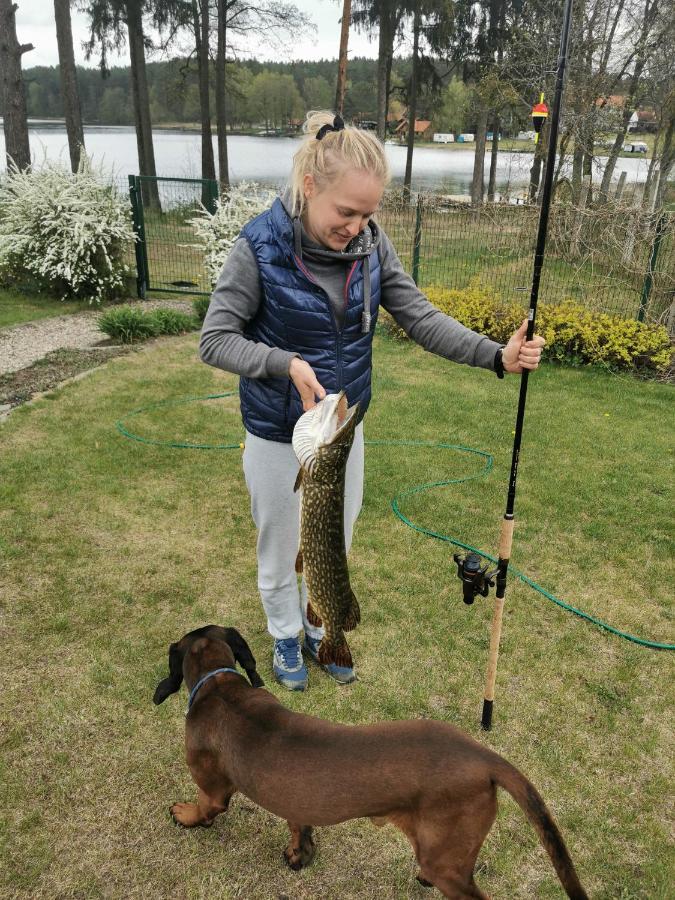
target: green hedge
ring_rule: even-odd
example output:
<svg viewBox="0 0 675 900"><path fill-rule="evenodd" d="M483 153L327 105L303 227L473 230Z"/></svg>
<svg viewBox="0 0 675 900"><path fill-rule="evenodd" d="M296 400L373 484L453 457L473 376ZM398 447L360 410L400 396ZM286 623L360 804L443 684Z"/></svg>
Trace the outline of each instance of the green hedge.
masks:
<svg viewBox="0 0 675 900"><path fill-rule="evenodd" d="M638 370L649 370L663 374L669 370L673 361L673 348L665 327L592 311L569 299L558 304L542 304L537 308L536 331L546 339L545 357L574 364L599 364L619 369ZM484 334L504 344L523 321L524 311L522 305L498 301L476 282L464 290L452 290L439 287L425 288L425 294L436 307L471 329ZM389 317L383 316L385 330L396 337L404 338L405 334Z"/></svg>

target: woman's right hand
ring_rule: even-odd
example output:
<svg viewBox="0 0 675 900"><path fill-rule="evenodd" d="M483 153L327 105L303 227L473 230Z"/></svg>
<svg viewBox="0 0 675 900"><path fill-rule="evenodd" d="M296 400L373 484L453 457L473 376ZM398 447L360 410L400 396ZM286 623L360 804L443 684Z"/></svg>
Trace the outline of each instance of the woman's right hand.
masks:
<svg viewBox="0 0 675 900"><path fill-rule="evenodd" d="M326 396L326 391L319 383L313 370L307 362L298 357L294 357L291 362L289 368L289 375L300 395L305 413L317 404L317 398L320 400Z"/></svg>

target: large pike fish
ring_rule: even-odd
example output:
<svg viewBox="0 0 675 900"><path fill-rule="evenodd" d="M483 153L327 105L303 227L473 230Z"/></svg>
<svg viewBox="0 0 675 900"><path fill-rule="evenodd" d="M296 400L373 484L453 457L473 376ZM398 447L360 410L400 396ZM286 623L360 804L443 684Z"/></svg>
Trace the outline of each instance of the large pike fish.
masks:
<svg viewBox="0 0 675 900"><path fill-rule="evenodd" d="M300 548L295 570L304 572L309 598L307 617L311 625L324 626L325 635L319 648L318 661L324 665L331 663L344 667L352 667L353 661L343 632L354 628L360 620L359 606L350 585L344 534L344 503L346 464L353 441L357 418L358 404L348 408L345 392L329 394L313 408L302 415L294 428L292 444L301 467L294 490L302 489Z"/></svg>

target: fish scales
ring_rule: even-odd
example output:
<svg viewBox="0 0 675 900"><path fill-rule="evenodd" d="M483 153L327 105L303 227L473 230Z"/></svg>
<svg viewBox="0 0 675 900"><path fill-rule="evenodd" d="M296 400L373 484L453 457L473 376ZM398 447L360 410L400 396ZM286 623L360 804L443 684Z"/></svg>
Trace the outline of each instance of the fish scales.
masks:
<svg viewBox="0 0 675 900"><path fill-rule="evenodd" d="M293 446L301 466L296 487L302 487L300 552L298 558L304 572L309 597L308 618L312 624L324 626L325 634L319 649L319 660L322 664L335 663L341 666L352 666L352 657L343 632L354 628L360 619L359 607L350 584L344 533L344 498L347 460L352 446L357 418L358 404L343 412L346 401L343 393L335 395L329 395L299 419L293 434Z"/></svg>

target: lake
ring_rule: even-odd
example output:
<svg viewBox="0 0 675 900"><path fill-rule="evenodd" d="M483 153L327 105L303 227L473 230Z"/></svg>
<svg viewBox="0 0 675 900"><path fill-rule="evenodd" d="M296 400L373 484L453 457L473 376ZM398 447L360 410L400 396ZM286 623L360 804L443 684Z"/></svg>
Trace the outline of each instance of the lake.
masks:
<svg viewBox="0 0 675 900"><path fill-rule="evenodd" d="M298 138L239 136L228 136L228 149L230 176L233 182L247 180L277 187L284 183L290 171L293 156L299 144ZM414 148L412 186L414 190L432 190L455 195L469 195L474 157L474 149L448 150L426 145ZM139 173L135 130L130 126L84 126L87 153L122 185L126 185L128 175ZM200 135L193 131L157 129L153 133L157 175L191 178L200 176ZM66 131L63 123L36 121L30 122L31 155L38 164L41 159L62 160L69 166ZM521 194L528 182L532 153L500 153L497 174L497 189L499 193ZM622 170L627 172L627 182L645 181L649 161L642 158L619 159L615 172L615 182ZM402 185L405 169L406 147L387 144L386 149L395 185ZM606 159L600 156L596 162L595 182L599 182ZM4 158L4 134L0 128L0 158ZM486 160L486 183L489 170L489 154ZM216 140L214 135L214 154L217 158Z"/></svg>

